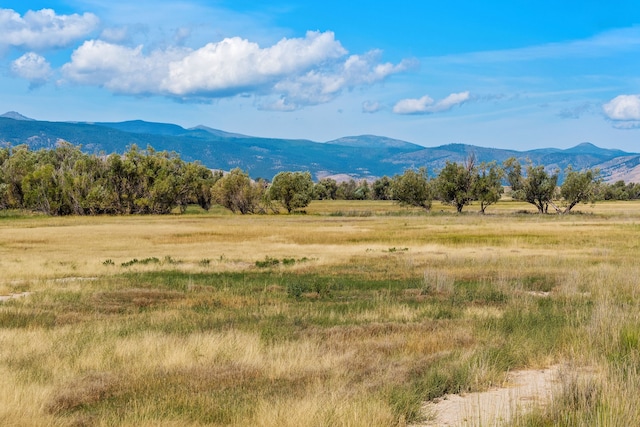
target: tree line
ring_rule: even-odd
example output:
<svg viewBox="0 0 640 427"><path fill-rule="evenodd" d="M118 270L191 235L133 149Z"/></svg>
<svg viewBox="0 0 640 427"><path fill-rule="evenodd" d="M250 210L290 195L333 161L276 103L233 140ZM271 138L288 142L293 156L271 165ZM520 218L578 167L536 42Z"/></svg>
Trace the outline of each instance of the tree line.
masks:
<svg viewBox="0 0 640 427"><path fill-rule="evenodd" d="M183 162L176 153L156 152L150 147L143 151L134 145L124 155L112 154L108 156L100 156L83 153L79 147L62 141L55 149L30 150L26 145L0 148L0 209L22 209L42 212L49 215L145 214L165 214L177 209L184 211L188 205L196 203L207 210L213 201L211 189L215 181L214 174L207 168L197 163Z"/></svg>
<svg viewBox="0 0 640 427"><path fill-rule="evenodd" d="M541 214L551 209L559 213L567 213L578 204L606 200L640 199L640 184L619 182L609 185L603 183L598 170L577 171L570 167L565 170L563 183L558 185L559 170L549 172L543 165L522 164L513 157L500 164L493 162L478 164L474 156L461 163L449 162L432 178L425 168L409 169L392 177L384 176L373 181L351 179L340 183L328 177L314 183L309 172L280 172L270 182L264 179L251 179L248 173L238 168L225 174L220 171L212 171L198 162L184 162L176 153L158 152L151 147L141 149L134 145L125 154L97 155L82 153L81 148L62 141L55 149L31 150L25 145L0 148L0 209L22 209L42 212L49 215L164 214L176 211L184 212L188 205L196 204L207 210L215 203L240 214L277 212L284 208L288 213L305 208L313 200L341 199L348 200L393 200L402 205L418 207L429 211L435 201L454 206L458 212L475 202L482 213L502 198L506 188L512 198L533 204Z"/></svg>

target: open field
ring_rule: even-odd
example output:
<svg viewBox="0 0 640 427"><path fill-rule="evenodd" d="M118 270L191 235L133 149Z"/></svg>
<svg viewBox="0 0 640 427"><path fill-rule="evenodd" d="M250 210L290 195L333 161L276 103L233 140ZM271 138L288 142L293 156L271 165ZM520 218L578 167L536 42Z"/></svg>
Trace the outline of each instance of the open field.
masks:
<svg viewBox="0 0 640 427"><path fill-rule="evenodd" d="M640 307L640 203L618 202L579 207L580 213L565 216L532 214L529 205L503 201L480 216L473 207L460 216L437 204L430 215L384 202L312 202L305 215L239 216L222 211L192 212L182 216L49 218L0 211L0 295L29 294L0 302L0 425L107 426L231 425L236 426L399 426L426 421L422 403L448 393L481 391L505 381L507 371L567 365L561 388L549 405L528 413L517 413L511 424L521 426L588 425L640 425ZM594 373L585 378L572 375L573 367Z"/></svg>

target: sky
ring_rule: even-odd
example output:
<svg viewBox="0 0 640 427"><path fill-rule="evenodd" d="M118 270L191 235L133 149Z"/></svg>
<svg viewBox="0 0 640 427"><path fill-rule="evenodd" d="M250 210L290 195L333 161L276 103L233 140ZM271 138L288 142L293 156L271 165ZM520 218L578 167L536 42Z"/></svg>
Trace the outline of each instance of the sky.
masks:
<svg viewBox="0 0 640 427"><path fill-rule="evenodd" d="M486 147L521 150L549 147L569 148L583 142L640 153L640 7L635 0L535 0L364 1L240 0L50 0L0 1L0 113L13 110L34 119L52 121L111 121L142 120L177 124L187 128L199 125L254 136L328 141L346 136L374 134L432 147L450 143L463 143Z"/></svg>

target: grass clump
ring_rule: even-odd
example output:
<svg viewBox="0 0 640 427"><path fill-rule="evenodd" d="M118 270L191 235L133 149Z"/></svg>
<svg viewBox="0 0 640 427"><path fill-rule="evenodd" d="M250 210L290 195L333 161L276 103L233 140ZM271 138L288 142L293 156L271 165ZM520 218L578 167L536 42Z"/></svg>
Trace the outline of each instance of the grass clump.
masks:
<svg viewBox="0 0 640 427"><path fill-rule="evenodd" d="M292 258L287 258L287 257L280 259L268 256L265 256L264 260L255 261L255 266L259 268L266 268L273 267L277 266L281 264L284 266L291 266L297 263L301 263L308 262L310 258L304 257L298 259Z"/></svg>
<svg viewBox="0 0 640 427"><path fill-rule="evenodd" d="M266 256L264 260L255 262L256 267L261 268L266 268L276 266L280 264L280 260L279 259Z"/></svg>
<svg viewBox="0 0 640 427"><path fill-rule="evenodd" d="M390 247L386 252L390 253L401 252L405 252L409 250L408 248L404 248Z"/></svg>
<svg viewBox="0 0 640 427"><path fill-rule="evenodd" d="M161 260L155 257L148 257L150 258L146 258L139 260L136 258L126 262L124 262L120 265L123 267L129 267L137 264L144 265L155 264L159 264Z"/></svg>

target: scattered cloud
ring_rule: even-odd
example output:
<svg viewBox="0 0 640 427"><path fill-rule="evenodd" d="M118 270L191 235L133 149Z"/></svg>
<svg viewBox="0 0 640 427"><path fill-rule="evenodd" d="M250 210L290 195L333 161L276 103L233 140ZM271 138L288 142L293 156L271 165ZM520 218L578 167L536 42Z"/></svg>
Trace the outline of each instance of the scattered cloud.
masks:
<svg viewBox="0 0 640 427"><path fill-rule="evenodd" d="M379 102L375 101L364 101L362 105L362 112L367 113L375 113L381 110L382 106Z"/></svg>
<svg viewBox="0 0 640 427"><path fill-rule="evenodd" d="M175 30L174 36L174 40L176 44L180 46L184 45L191 35L192 34L192 30L190 28L186 27L182 27Z"/></svg>
<svg viewBox="0 0 640 427"><path fill-rule="evenodd" d="M68 47L73 43L87 36L97 29L99 22L98 17L92 13L65 15L57 15L53 9L44 9L37 11L28 11L22 16L11 9L0 9L0 46L8 47L15 47L30 50L41 50Z"/></svg>
<svg viewBox="0 0 640 427"><path fill-rule="evenodd" d="M393 108L393 112L399 114L413 114L433 112L428 109L433 106L434 102L432 98L427 95L423 96L423 97L415 99L404 99L397 102Z"/></svg>
<svg viewBox="0 0 640 427"><path fill-rule="evenodd" d="M128 40L130 36L130 31L128 27L124 26L119 26L121 27L116 27L106 28L102 31L100 35L100 39L108 42L115 43L120 43L124 42Z"/></svg>
<svg viewBox="0 0 640 427"><path fill-rule="evenodd" d="M465 92L453 93L441 100L437 102L427 95L420 98L414 99L411 98L398 101L393 108L393 112L399 114L428 114L441 112L449 110L456 106L461 105L470 99L470 93L466 90Z"/></svg>
<svg viewBox="0 0 640 427"><path fill-rule="evenodd" d="M45 58L33 52L30 52L23 55L11 63L11 71L13 75L28 80L32 87L40 86L46 83L52 75L52 70L50 65Z"/></svg>
<svg viewBox="0 0 640 427"><path fill-rule="evenodd" d="M561 110L558 114L559 117L567 119L578 119L584 115L592 112L594 108L592 102L585 102L570 108L565 108Z"/></svg>
<svg viewBox="0 0 640 427"><path fill-rule="evenodd" d="M284 98L280 98L275 101L267 104L263 103L258 105L258 109L262 110L271 111L276 111L287 112L294 111L298 108L296 106L289 103Z"/></svg>
<svg viewBox="0 0 640 427"><path fill-rule="evenodd" d="M330 101L342 92L360 86L372 85L413 66L414 62L409 60L396 64L380 62L381 51L372 51L363 55L349 55L332 32L308 32L304 38L285 38L271 46L262 48L256 43L237 37L227 38L215 43L209 43L197 50L178 46L146 52L143 45L131 47L100 40L86 41L72 53L71 61L62 67L63 74L70 82L104 87L115 93L135 95L163 95L190 101L199 101L241 95L249 93L264 99L258 108L286 111Z"/></svg>
<svg viewBox="0 0 640 427"><path fill-rule="evenodd" d="M396 65L389 63L377 63L381 52L377 51L372 51L363 55L352 55L343 61L337 61L311 70L303 74L290 76L274 85L275 92L280 93L290 102L301 107L307 105L315 105L328 102L345 90L349 90L359 86L368 86L385 80L388 76L405 71L412 67L414 63L412 60L405 60Z"/></svg>
<svg viewBox="0 0 640 427"><path fill-rule="evenodd" d="M636 129L640 128L640 121L625 121L623 122L613 122L613 127L617 129L625 130L632 129Z"/></svg>
<svg viewBox="0 0 640 427"><path fill-rule="evenodd" d="M492 50L442 56L439 59L445 62L458 64L467 63L477 64L482 63L528 61L547 59L590 58L608 57L616 54L636 51L640 46L640 26L610 30L600 33L588 38L563 42L551 43L512 49Z"/></svg>

